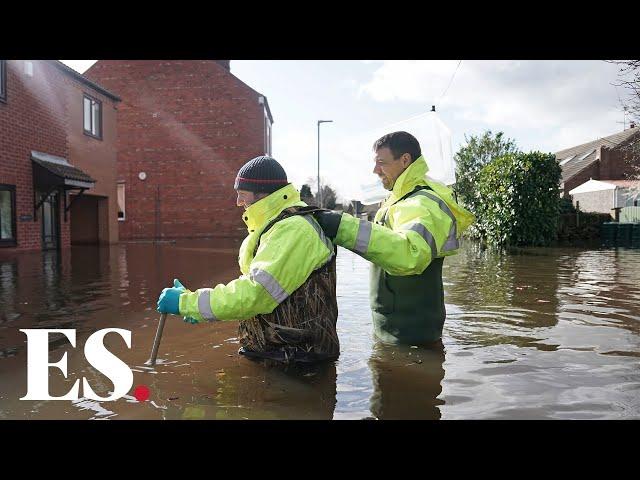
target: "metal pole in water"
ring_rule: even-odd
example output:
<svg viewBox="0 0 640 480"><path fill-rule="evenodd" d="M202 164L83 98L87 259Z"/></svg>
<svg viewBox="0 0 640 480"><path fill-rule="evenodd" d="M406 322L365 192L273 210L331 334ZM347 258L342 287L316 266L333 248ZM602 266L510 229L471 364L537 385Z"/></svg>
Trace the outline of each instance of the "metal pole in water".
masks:
<svg viewBox="0 0 640 480"><path fill-rule="evenodd" d="M162 313L159 322L150 358L145 364L146 365L154 366L156 362L157 355L159 346L161 339L163 330L167 315L166 313Z"/></svg>

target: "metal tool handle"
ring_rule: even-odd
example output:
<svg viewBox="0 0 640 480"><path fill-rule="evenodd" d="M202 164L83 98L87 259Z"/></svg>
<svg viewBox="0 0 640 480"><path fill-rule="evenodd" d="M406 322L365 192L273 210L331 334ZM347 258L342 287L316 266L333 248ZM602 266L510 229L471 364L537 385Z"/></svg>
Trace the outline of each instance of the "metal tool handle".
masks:
<svg viewBox="0 0 640 480"><path fill-rule="evenodd" d="M155 365L158 351L167 314L162 312L159 322L156 334L153 345L150 359L145 363L148 365L153 366Z"/></svg>

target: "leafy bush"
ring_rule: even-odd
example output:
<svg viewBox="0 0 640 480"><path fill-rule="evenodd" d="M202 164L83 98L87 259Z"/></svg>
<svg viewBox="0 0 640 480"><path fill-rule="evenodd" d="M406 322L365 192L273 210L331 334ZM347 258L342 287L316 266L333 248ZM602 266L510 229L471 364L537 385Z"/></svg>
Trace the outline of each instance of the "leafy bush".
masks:
<svg viewBox="0 0 640 480"><path fill-rule="evenodd" d="M455 153L456 169L456 182L454 189L458 198L466 208L475 213L479 199L476 194L478 176L483 167L488 164L496 158L509 154L516 153L518 149L513 139L505 138L503 132L493 134L491 130L487 130L480 136L473 135L469 136L465 135L465 144Z"/></svg>
<svg viewBox="0 0 640 480"><path fill-rule="evenodd" d="M500 245L538 246L550 244L556 237L559 208L559 188L561 169L553 154L537 152L523 153L519 152L505 155L495 159L481 170L478 177L477 194L479 201L476 214L477 220L477 234L489 243Z"/></svg>

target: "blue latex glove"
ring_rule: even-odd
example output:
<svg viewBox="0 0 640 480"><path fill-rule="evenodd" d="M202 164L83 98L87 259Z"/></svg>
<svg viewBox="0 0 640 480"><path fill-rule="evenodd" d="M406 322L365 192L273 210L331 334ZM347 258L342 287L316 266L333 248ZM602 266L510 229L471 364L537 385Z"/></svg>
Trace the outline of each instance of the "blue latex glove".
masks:
<svg viewBox="0 0 640 480"><path fill-rule="evenodd" d="M180 283L178 279L174 279L174 288L167 288L163 289L157 303L157 312L164 313L179 315L179 301L180 295L186 291L185 287Z"/></svg>
<svg viewBox="0 0 640 480"><path fill-rule="evenodd" d="M178 279L174 279L174 288L177 288L182 289L183 293L187 291L186 286L185 288ZM186 316L188 317L183 317L183 321L186 323L195 324L200 323L195 318Z"/></svg>

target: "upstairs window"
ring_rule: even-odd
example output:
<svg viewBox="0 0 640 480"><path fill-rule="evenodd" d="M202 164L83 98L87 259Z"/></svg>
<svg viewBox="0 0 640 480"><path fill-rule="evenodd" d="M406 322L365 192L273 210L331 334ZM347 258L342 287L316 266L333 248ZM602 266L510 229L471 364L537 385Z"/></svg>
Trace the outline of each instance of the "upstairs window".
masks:
<svg viewBox="0 0 640 480"><path fill-rule="evenodd" d="M595 149L589 150L591 151L586 152L578 158L578 160L582 160L589 156L590 155L595 152Z"/></svg>
<svg viewBox="0 0 640 480"><path fill-rule="evenodd" d="M83 98L84 104L84 133L99 139L102 139L102 132L101 128L102 122L102 110L100 101L85 94Z"/></svg>
<svg viewBox="0 0 640 480"><path fill-rule="evenodd" d="M560 166L562 166L569 162L570 161L575 157L575 155L571 155L573 156L568 157L560 162Z"/></svg>

